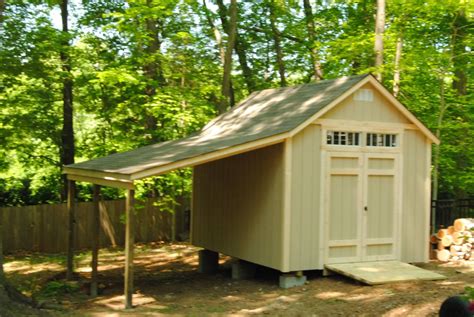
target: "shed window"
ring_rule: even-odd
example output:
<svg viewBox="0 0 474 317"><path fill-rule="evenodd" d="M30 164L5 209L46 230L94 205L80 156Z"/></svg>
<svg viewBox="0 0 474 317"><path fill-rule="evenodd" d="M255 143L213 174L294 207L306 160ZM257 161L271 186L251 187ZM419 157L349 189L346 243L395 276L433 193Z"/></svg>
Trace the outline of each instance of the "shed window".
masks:
<svg viewBox="0 0 474 317"><path fill-rule="evenodd" d="M366 144L367 146L386 147L396 147L397 145L397 138L395 134L391 134L371 133L367 133L367 137Z"/></svg>
<svg viewBox="0 0 474 317"><path fill-rule="evenodd" d="M359 101L366 101L370 102L373 101L373 91L369 89L360 89L354 93L354 100Z"/></svg>
<svg viewBox="0 0 474 317"><path fill-rule="evenodd" d="M358 146L360 143L360 132L335 131L327 131L327 144L330 145L339 145L354 146Z"/></svg>

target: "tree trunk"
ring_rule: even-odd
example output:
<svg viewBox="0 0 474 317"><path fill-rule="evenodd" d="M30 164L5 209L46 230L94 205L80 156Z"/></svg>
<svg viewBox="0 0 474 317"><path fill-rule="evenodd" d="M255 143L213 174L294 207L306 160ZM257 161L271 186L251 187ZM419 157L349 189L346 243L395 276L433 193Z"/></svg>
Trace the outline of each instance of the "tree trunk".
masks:
<svg viewBox="0 0 474 317"><path fill-rule="evenodd" d="M219 55L222 65L224 65L225 59L225 50L222 41L222 37L221 33L217 27L216 27L210 14L206 4L206 0L202 1L206 17L207 20L209 25L213 32L216 42L217 47L219 52ZM221 22L223 18L221 15ZM217 1L219 2L217 3L221 2L223 1ZM223 3L220 4L223 6ZM221 8L221 6L218 7Z"/></svg>
<svg viewBox="0 0 474 317"><path fill-rule="evenodd" d="M396 98L399 94L400 90L400 62L402 53L403 45L403 38L401 34L400 34L397 39L395 58L394 64L394 68L393 89L393 94Z"/></svg>
<svg viewBox="0 0 474 317"><path fill-rule="evenodd" d="M143 68L145 76L147 77L148 81L146 88L146 94L149 96L153 96L156 92L156 85L161 86L165 85L165 80L160 59L157 55L160 51L161 47L160 33L160 29L161 21L155 18L147 18L145 22L145 26L147 35L147 41L145 47L145 51L148 55L150 62L146 63ZM147 0L146 4L148 8L152 9L153 5L152 0Z"/></svg>
<svg viewBox="0 0 474 317"><path fill-rule="evenodd" d="M270 16L270 21L272 32L274 47L276 54L278 70L280 78L280 87L286 87L287 85L285 74L285 65L283 59L283 55L281 45L281 38L280 33L276 25L276 19L277 15L275 11L275 1L271 0L269 4Z"/></svg>
<svg viewBox="0 0 474 317"><path fill-rule="evenodd" d="M243 39L239 35L238 27L236 25L235 38L235 43L234 48L237 55L248 91L251 92L255 91L256 85L253 76L252 70L248 64L246 52L247 45ZM218 10L220 18L224 30L229 36L229 27L227 19L227 9L222 0L217 0Z"/></svg>
<svg viewBox="0 0 474 317"><path fill-rule="evenodd" d="M304 0L303 2L308 38L310 42L310 51L312 66L313 64L314 80L318 81L323 79L323 75L318 50L316 46L316 34L315 29L314 18L312 8L309 0Z"/></svg>
<svg viewBox="0 0 474 317"><path fill-rule="evenodd" d="M63 86L63 122L61 138L62 142L61 155L61 165L74 164L75 149L73 123L73 97L72 93L73 85L70 62L69 50L70 46L69 40L68 19L68 0L62 0L60 5L62 21L62 41L61 45L60 58L62 65L62 69L64 73ZM66 196L68 183L67 180L66 175L63 175L63 181L62 200L64 200Z"/></svg>
<svg viewBox="0 0 474 317"><path fill-rule="evenodd" d="M229 106L233 106L231 81L232 59L232 52L235 45L236 34L237 16L237 4L236 0L231 0L229 11L229 18L230 16L228 31L228 39L224 62L224 69L222 85L222 94L224 98L220 104L219 113L225 112Z"/></svg>
<svg viewBox="0 0 474 317"><path fill-rule="evenodd" d="M3 264L4 260L3 253L3 211L0 207L0 283L1 285L4 279L4 273Z"/></svg>
<svg viewBox="0 0 474 317"><path fill-rule="evenodd" d="M156 88L164 86L166 81L164 76L159 54L161 49L160 30L161 21L157 18L149 17L145 21L145 28L147 37L144 49L148 62L143 65L143 71L147 81L145 89L145 93L149 98L150 101L156 93ZM151 136L150 141L155 143L157 140L154 132L157 128L157 120L154 115L147 113L145 119L145 128L146 134ZM153 7L153 0L146 0L146 6L151 10Z"/></svg>
<svg viewBox="0 0 474 317"><path fill-rule="evenodd" d="M6 5L6 1L4 0L0 0L0 28L2 27L3 17Z"/></svg>
<svg viewBox="0 0 474 317"><path fill-rule="evenodd" d="M229 39L229 32L228 13L229 13L227 8L224 4L222 0L217 0L219 18L220 18L222 26L224 31L228 36ZM235 105L235 99L233 86L232 79L230 79L230 89L229 105L225 106L226 108L230 105L231 107ZM221 113L219 109L223 107L224 100L221 100L220 103L218 111ZM223 59L222 64L224 68L225 62L225 48L224 51ZM236 32L236 37L235 42L237 39L237 34Z"/></svg>
<svg viewBox="0 0 474 317"><path fill-rule="evenodd" d="M375 31L375 43L374 47L375 57L376 78L380 81L382 81L383 61L383 55L384 41L383 39L385 23L385 0L377 0L376 20Z"/></svg>
<svg viewBox="0 0 474 317"><path fill-rule="evenodd" d="M454 68L454 78L452 86L459 96L467 95L467 78L465 70L467 69L467 56L465 50L466 29L468 29L468 21L464 9L461 9L456 16L453 24L451 42L452 57L452 61Z"/></svg>
<svg viewBox="0 0 474 317"><path fill-rule="evenodd" d="M248 92L250 93L256 90L256 85L253 76L252 70L248 64L246 51L247 47L247 43L239 36L238 30L236 30L235 50L238 57L239 63L241 67L244 79Z"/></svg>
<svg viewBox="0 0 474 317"><path fill-rule="evenodd" d="M440 145L433 144L433 167L432 190L432 200L438 200L439 175L439 171L440 149ZM439 80L440 98L439 111L436 130L435 131L435 135L439 140L441 136L441 127L443 122L444 116L448 106L447 106L445 98L444 83L442 76ZM432 222L432 231L436 230L435 226L436 220L436 213L433 207L431 216Z"/></svg>

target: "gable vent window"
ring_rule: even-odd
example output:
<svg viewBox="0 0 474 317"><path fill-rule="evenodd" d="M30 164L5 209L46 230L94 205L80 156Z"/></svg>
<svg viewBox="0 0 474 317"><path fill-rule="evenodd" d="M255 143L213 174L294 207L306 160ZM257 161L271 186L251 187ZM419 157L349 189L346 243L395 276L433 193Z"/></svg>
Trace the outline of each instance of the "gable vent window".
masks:
<svg viewBox="0 0 474 317"><path fill-rule="evenodd" d="M327 144L330 145L339 145L352 146L356 146L360 145L360 132L356 132L334 131L327 131Z"/></svg>
<svg viewBox="0 0 474 317"><path fill-rule="evenodd" d="M373 101L373 91L369 89L360 89L354 93L354 100L359 101L366 101L370 102Z"/></svg>
<svg viewBox="0 0 474 317"><path fill-rule="evenodd" d="M389 134L371 133L367 133L367 141L366 145L368 146L383 147L396 147L397 145L397 136L394 134Z"/></svg>

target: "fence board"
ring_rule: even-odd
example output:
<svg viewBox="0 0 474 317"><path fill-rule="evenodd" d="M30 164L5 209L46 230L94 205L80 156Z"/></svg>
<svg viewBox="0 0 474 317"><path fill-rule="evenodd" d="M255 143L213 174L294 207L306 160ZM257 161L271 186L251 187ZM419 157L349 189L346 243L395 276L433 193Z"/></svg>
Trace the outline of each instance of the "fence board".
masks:
<svg viewBox="0 0 474 317"><path fill-rule="evenodd" d="M67 252L67 237L68 217L66 204L58 204L56 205L43 205L16 207L0 207L0 214L4 222L3 232L4 252L9 252L21 250L50 253ZM154 199L148 199L143 202L138 202L145 207L136 210L136 242L150 242L164 240L170 240L171 236L172 215L166 211L162 211L156 206ZM125 200L115 200L113 201L101 201L100 206L100 247L124 245L124 230L123 215L125 211ZM93 246L91 238L93 215L93 202L81 202L76 205L75 249L89 249ZM186 222L179 217L184 217L186 208L190 205L186 200L175 211L179 221ZM183 232L188 229L177 228L177 233Z"/></svg>
<svg viewBox="0 0 474 317"><path fill-rule="evenodd" d="M435 212L436 218L436 230L442 227L446 228L451 225L453 225L454 220L458 218L474 218L474 198L469 198L467 199L460 199L432 200L432 208Z"/></svg>

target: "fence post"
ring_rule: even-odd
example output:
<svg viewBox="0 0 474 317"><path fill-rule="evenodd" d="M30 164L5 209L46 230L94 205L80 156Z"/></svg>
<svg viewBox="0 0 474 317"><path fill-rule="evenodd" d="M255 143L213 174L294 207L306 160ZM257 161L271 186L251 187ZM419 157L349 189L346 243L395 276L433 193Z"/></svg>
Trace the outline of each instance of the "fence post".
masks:
<svg viewBox="0 0 474 317"><path fill-rule="evenodd" d="M69 220L68 218L68 240L67 261L67 265L66 280L73 280L74 266L74 242L75 210L75 181L71 180L68 180L67 208Z"/></svg>
<svg viewBox="0 0 474 317"><path fill-rule="evenodd" d="M4 213L2 208L0 208L0 282L3 281L4 276L3 263L4 258L3 257L3 213Z"/></svg>
<svg viewBox="0 0 474 317"><path fill-rule="evenodd" d="M96 297L98 293L98 254L99 248L100 226L100 205L99 207L101 197L100 194L101 185L94 185L93 190L93 200L94 206L93 205L92 229L92 257L91 266L92 270L91 275L91 286L90 293L92 297Z"/></svg>
<svg viewBox="0 0 474 317"><path fill-rule="evenodd" d="M133 308L132 300L133 292L133 268L134 246L134 228L135 224L134 217L134 190L128 188L126 198L126 208L125 212L126 216L125 244L125 267L124 282L125 304L125 308L128 309Z"/></svg>
<svg viewBox="0 0 474 317"><path fill-rule="evenodd" d="M434 234L437 232L436 223L437 204L437 200L431 200L431 220L432 234Z"/></svg>

